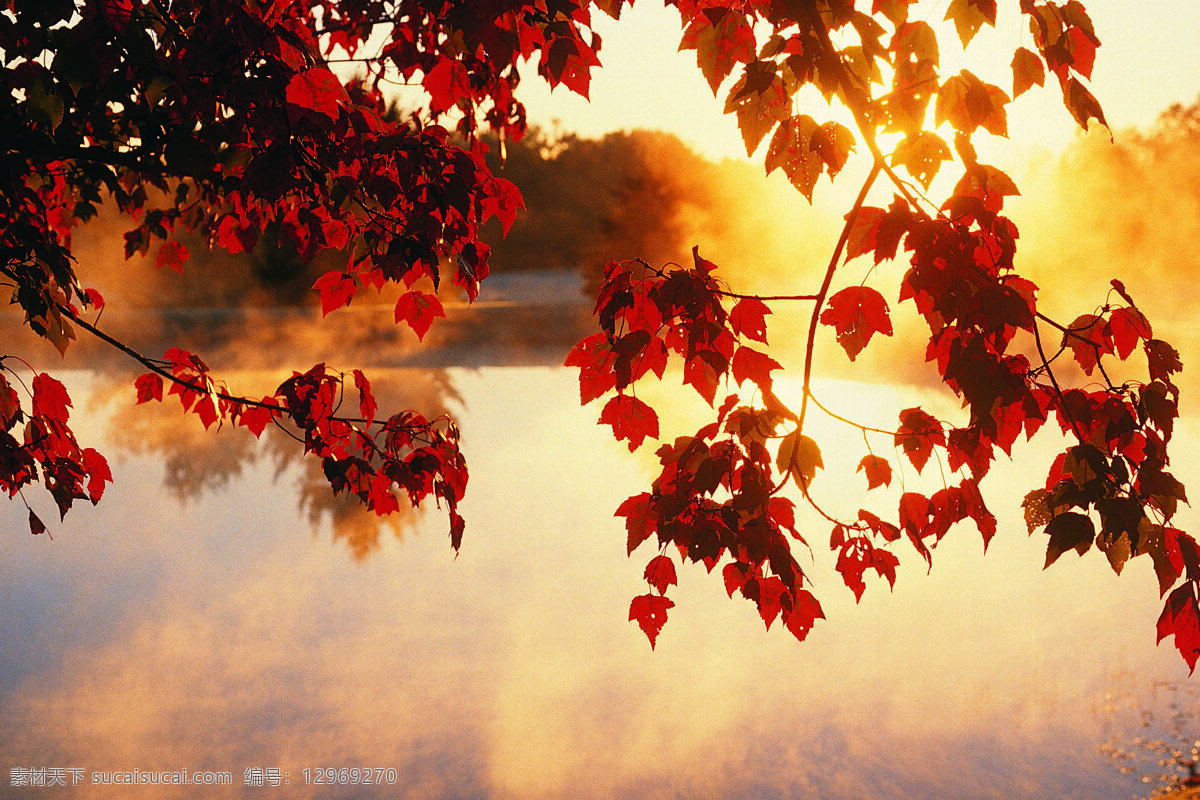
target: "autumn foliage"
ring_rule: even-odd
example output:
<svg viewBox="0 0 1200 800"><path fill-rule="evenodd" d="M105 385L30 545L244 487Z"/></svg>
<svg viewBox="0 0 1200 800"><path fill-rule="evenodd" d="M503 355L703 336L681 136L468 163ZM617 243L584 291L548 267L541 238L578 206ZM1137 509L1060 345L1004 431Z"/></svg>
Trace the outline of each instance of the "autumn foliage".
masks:
<svg viewBox="0 0 1200 800"><path fill-rule="evenodd" d="M681 17L681 48L695 51L699 70L736 120L747 150L811 200L822 176L839 180L851 158L866 158L870 168L813 292L776 301L809 314L801 401L792 409L775 396L766 299L735 293L697 249L688 265L617 261L608 264L595 306L600 331L578 343L565 362L579 370L582 403L600 403L599 420L632 450L653 445L662 470L649 489L620 504L629 553L651 541L646 593L633 599L628 613L654 644L668 617L678 558L719 570L727 592L751 600L767 627L777 621L802 640L824 613L793 547L814 547L825 535L798 525L797 496L825 519L837 572L859 598L871 574L890 583L909 548L930 566L937 543L961 522L975 528L986 546L997 530L980 488L995 457L1049 424L1071 440L1022 504L1029 530L1047 536L1047 567L1068 550L1102 552L1116 572L1132 557L1149 556L1166 603L1157 627L1193 669L1200 658L1200 546L1172 522L1186 491L1168 470L1181 364L1119 281L1099 289L1094 308L1064 324L1039 311L1036 285L1016 272L1017 228L1002 212L1017 187L1002 170L979 161L973 137L1007 135L1007 105L1031 88L1057 82L1067 112L1084 128L1106 119L1087 87L1100 41L1081 2L1021 0L1002 9L1024 17L1031 39L1013 52L1011 93L966 71L942 75L936 25L910 14L910 0L671 0ZM490 130L501 148L525 132L525 111L515 96L518 62L532 59L542 80L586 97L601 43L590 27L595 10L618 17L626 0L214 2L199 0L49 0L0 12L0 44L8 87L0 106L6 139L0 182L0 272L28 326L63 352L80 328L124 351L147 368L130 392L139 404L174 397L206 426L285 427L321 462L333 492L350 492L379 515L432 498L449 514L452 545L461 543L467 471L453 423L407 411L379 414L367 375L314 364L258 399L233 392L196 355L173 347L158 359L135 352L105 334L95 317L104 300L80 281L71 257L71 232L108 201L128 220L125 255L153 253L158 268L184 269L190 252L177 238L185 230L232 254L252 249L264 236L276 236L305 259L333 253L339 265L315 281L325 315L369 289L399 286L394 317L422 338L444 313L435 292L447 276L473 300L490 269L480 227L493 218L507 231L522 204L518 188L488 168L480 132ZM902 491L888 519L863 509L847 520L826 513L812 487L823 464L820 445L807 431L815 338L831 335L851 360L892 331L891 308L909 302L929 327L925 356L963 406L963 419L946 422L915 406L900 413L893 430L862 429L866 449L858 463L864 493L892 490L895 454L919 473L934 460L950 472L936 492ZM76 499L97 503L111 477L102 455L75 442L63 385L40 372L24 385L20 360L6 355L0 375L0 484L13 497L40 481L64 515ZM671 372L713 408L713 420L689 435L669 437L637 387ZM952 0L944 18L965 46L1001 12L995 0ZM383 88L395 80L423 86L427 103L406 119L389 112ZM1147 359L1143 377L1115 383L1106 367L1138 353ZM909 265L898 286L868 285L885 260ZM929 199L937 175L962 170L948 197ZM867 195L879 183L889 184L890 204L870 206ZM800 108L810 86L829 109ZM1069 358L1088 380L1070 386ZM332 71L333 62L352 62L357 72ZM31 532L47 528L30 509Z"/></svg>

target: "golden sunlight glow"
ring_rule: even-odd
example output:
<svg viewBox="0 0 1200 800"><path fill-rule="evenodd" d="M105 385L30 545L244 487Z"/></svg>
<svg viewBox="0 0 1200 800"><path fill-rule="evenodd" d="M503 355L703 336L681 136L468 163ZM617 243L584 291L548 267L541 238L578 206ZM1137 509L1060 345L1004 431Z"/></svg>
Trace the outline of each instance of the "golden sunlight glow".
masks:
<svg viewBox="0 0 1200 800"><path fill-rule="evenodd" d="M725 87L715 99L696 66L694 51L677 52L680 33L678 13L646 0L641 0L614 22L598 12L593 21L604 42L600 57L605 67L594 75L590 103L561 89L551 94L538 81L528 80L520 86L532 121L547 126L558 120L565 129L596 137L610 130L642 128L671 131L710 158L746 158L734 120L722 114ZM1150 6L1118 0L1092 0L1085 4L1102 42L1093 77L1093 89L1115 131L1149 123L1173 102L1191 103L1200 91L1200 51L1192 45L1200 14L1192 0L1165 0ZM1029 31L1021 27L1015 3L1000 3L997 30L982 29L965 55L949 23L943 23L947 0L925 0L914 5L913 16L950 27L942 41L943 78L965 67L1012 95L1010 62L1014 48L1029 44ZM997 151L997 163L1039 149L1058 150L1075 138L1077 127L1063 107L1058 88L1052 77L1046 89L1035 88L1009 106L1010 144L977 142L982 156Z"/></svg>

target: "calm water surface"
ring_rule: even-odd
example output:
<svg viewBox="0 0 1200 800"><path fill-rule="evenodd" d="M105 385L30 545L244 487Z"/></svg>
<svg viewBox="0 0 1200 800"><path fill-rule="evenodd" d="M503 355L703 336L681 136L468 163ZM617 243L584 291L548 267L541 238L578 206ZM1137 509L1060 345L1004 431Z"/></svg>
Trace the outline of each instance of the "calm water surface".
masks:
<svg viewBox="0 0 1200 800"><path fill-rule="evenodd" d="M956 529L937 551L931 574L908 548L895 592L873 580L858 607L821 552L829 528L810 519L816 589L828 617L801 646L782 630L765 632L749 602L727 600L718 575L683 568L675 608L654 652L626 614L649 551L626 560L624 530L611 513L622 499L649 483L651 458L631 455L595 424L596 406L580 409L574 372L555 368L492 368L424 373L386 369L376 380L403 403L442 405L459 417L471 468L463 551L454 559L442 512L410 514L390 525L334 506L283 436L260 444L239 432L179 434L176 414L132 411L131 379L114 388L94 374L69 373L81 438L109 453L116 481L98 508L78 507L49 538L23 535L25 509L19 502L0 505L0 798L548 798L1128 798L1138 792L1138 775L1123 776L1099 748L1137 733L1107 710L1103 700L1188 674L1172 648L1153 643L1158 593L1150 565L1134 562L1118 580L1100 557L1067 557L1043 573L1044 537L1026 537L1018 499L1036 480L1012 465L997 466L987 481L1001 530L986 557L974 528ZM862 438L822 438L829 472L817 480L833 508L853 508ZM228 771L234 783L227 787L98 786L93 772L136 770ZM394 787L343 787L311 783L320 767L394 768ZM892 391L828 384L821 389L863 414L909 400ZM78 769L74 788L12 787L14 771L30 768ZM1181 479L1195 484L1192 464L1178 464ZM262 776L280 778L280 786L248 786Z"/></svg>

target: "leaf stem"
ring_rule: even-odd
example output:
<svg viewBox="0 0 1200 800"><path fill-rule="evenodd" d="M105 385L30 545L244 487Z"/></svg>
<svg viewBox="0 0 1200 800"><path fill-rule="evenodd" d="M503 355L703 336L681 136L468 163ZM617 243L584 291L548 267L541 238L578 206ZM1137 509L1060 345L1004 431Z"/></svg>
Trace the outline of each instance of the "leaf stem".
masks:
<svg viewBox="0 0 1200 800"><path fill-rule="evenodd" d="M815 299L807 336L804 365L803 392L796 430L803 430L810 390L815 339L820 313L853 225L865 201L867 194L877 178L883 166L882 156L875 161L855 200L854 204L849 213L829 262L821 287Z"/></svg>
<svg viewBox="0 0 1200 800"><path fill-rule="evenodd" d="M1078 441L1082 444L1084 439L1077 424L1066 405L1064 395L1058 383L1044 351L1036 319L1035 319L1032 327L1036 346L1039 356L1059 400L1059 411L1067 418Z"/></svg>

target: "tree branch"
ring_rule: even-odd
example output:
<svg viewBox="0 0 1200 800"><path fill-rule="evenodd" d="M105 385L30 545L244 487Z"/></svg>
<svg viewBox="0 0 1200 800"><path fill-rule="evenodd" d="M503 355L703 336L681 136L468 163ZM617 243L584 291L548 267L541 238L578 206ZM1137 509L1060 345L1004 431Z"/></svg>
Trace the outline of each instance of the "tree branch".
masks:
<svg viewBox="0 0 1200 800"><path fill-rule="evenodd" d="M803 430L810 390L815 338L821 310L851 230L870 189L880 173L883 163L881 159L877 159L859 192L852 208L846 217L846 221L829 262L824 279L815 300L807 336L804 365L803 393L797 425L797 430Z"/></svg>

